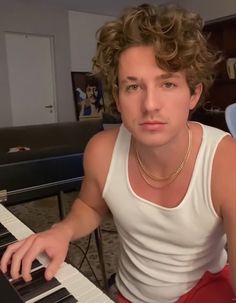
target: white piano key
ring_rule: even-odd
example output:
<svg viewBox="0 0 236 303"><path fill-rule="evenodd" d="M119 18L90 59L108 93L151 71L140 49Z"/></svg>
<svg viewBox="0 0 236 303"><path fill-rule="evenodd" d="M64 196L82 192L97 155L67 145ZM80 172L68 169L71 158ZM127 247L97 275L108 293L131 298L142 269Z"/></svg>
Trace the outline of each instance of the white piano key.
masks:
<svg viewBox="0 0 236 303"><path fill-rule="evenodd" d="M111 299L90 281L84 276L73 266L64 262L61 266L57 273L54 277L62 284L32 299L27 301L26 303L33 303L42 298L63 287L64 287L77 299L79 303L114 303ZM0 203L0 222L19 240L24 238L34 233L9 211L2 205ZM45 254L41 254L37 259L46 267L48 263L48 259Z"/></svg>

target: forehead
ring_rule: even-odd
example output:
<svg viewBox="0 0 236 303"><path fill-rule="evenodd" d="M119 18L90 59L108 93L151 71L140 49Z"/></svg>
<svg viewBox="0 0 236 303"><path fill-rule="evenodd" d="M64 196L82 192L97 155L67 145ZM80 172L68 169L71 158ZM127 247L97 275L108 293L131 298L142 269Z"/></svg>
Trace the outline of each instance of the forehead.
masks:
<svg viewBox="0 0 236 303"><path fill-rule="evenodd" d="M186 75L185 71L171 72L164 70L158 66L156 60L155 51L152 46L134 46L127 49L122 52L119 58L118 72L118 76L119 80L126 78L131 78L133 77L138 79L143 78L165 77L166 78L174 77L186 79Z"/></svg>
<svg viewBox="0 0 236 303"><path fill-rule="evenodd" d="M126 63L131 62L131 63L134 61L138 62L142 61L140 59L144 57L149 60L153 61L156 65L155 53L154 48L151 46L132 46L128 48L121 52L119 59L119 66L123 64L125 61Z"/></svg>
<svg viewBox="0 0 236 303"><path fill-rule="evenodd" d="M93 90L98 88L94 85L95 86L92 86L88 85L87 88L89 90Z"/></svg>

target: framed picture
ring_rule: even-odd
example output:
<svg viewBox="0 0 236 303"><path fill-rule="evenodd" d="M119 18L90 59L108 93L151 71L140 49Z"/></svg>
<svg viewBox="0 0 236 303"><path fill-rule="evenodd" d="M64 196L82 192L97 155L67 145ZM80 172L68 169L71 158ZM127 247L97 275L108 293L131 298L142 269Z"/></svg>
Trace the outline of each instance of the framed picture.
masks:
<svg viewBox="0 0 236 303"><path fill-rule="evenodd" d="M88 72L71 72L73 92L75 105L76 116L77 120L92 118L102 118L103 113L105 109L104 106L104 101L102 87L101 83L95 76Z"/></svg>

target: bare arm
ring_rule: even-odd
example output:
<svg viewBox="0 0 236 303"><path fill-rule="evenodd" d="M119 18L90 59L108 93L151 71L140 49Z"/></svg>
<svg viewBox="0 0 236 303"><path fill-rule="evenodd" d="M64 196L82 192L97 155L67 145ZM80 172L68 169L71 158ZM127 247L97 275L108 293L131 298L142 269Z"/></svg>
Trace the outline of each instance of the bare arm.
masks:
<svg viewBox="0 0 236 303"><path fill-rule="evenodd" d="M227 242L229 261L230 268L233 288L236 296L236 140L228 137L223 140L223 141L219 148L219 151L217 151L215 159L215 164L216 168L213 176L215 181L214 190L214 194L213 198L219 206L219 213L223 220L227 237Z"/></svg>
<svg viewBox="0 0 236 303"><path fill-rule="evenodd" d="M103 147L106 140L103 135L96 135L87 146L84 157L84 163L85 177L82 186L80 196L75 202L71 210L65 219L61 222L55 225L51 229L31 236L8 246L8 247L1 260L1 271L6 272L8 263L11 262L11 276L15 279L19 277L20 271L25 281L31 280L31 268L33 260L41 253L45 252L49 258L49 264L45 272L46 279L51 279L56 273L60 265L65 259L70 241L87 235L93 231L100 223L107 210L107 206L102 198L102 191L109 165L109 146L108 147L107 155L104 157Z"/></svg>
<svg viewBox="0 0 236 303"><path fill-rule="evenodd" d="M102 197L102 192L107 172L107 164L106 157L104 161L104 145L99 142L101 135L97 135L91 140L86 148L84 156L84 167L85 175L78 200L76 199L67 217L60 223L58 227L64 227L67 231L71 240L74 240L86 236L99 226L103 218L107 211L107 207Z"/></svg>

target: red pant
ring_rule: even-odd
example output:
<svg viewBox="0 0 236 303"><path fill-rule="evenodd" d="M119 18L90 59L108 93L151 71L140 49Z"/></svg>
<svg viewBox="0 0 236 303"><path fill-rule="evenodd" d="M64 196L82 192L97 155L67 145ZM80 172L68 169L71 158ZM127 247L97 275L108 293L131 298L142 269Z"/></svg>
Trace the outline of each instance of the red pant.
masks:
<svg viewBox="0 0 236 303"><path fill-rule="evenodd" d="M211 272L206 272L197 284L197 285L184 295L180 297L176 303L234 303L233 298L235 298L232 287L230 283L230 278L229 267L228 265L220 272L215 274L209 273ZM117 303L132 303L126 299L119 293L116 300ZM236 303L236 299L235 302Z"/></svg>

